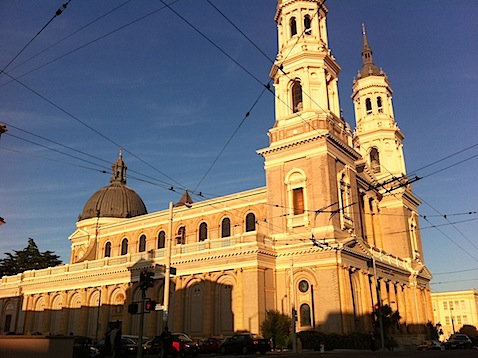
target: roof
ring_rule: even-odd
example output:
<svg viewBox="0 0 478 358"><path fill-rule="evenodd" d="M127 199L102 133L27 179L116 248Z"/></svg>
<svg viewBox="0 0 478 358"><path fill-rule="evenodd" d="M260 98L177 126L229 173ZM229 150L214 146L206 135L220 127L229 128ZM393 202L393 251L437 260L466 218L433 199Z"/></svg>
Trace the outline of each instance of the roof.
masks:
<svg viewBox="0 0 478 358"><path fill-rule="evenodd" d="M79 217L79 221L91 218L109 217L112 218L129 218L141 215L147 214L147 210L143 201L137 193L126 185L126 172L127 168L123 160L122 161L121 151L119 157L112 167L112 176L110 180L110 185L104 187L100 189L92 195L85 205L82 212Z"/></svg>
<svg viewBox="0 0 478 358"><path fill-rule="evenodd" d="M359 73L359 77L363 78L369 76L385 76L384 72L380 69L374 64L372 54L372 50L368 42L368 39L365 30L365 26L366 25L362 24L363 44L362 57L363 65Z"/></svg>

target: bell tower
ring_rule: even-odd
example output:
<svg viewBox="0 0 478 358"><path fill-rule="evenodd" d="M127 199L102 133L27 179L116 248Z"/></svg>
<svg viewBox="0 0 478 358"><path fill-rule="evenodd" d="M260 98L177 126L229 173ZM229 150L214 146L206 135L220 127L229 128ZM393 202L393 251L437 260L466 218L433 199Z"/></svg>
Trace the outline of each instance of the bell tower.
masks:
<svg viewBox="0 0 478 358"><path fill-rule="evenodd" d="M354 105L356 122L355 136L353 141L355 149L359 151L369 166L372 172L380 182L394 177L398 178L406 174L402 140L405 139L394 118L392 98L392 89L385 73L374 64L372 53L365 30L365 26L362 24L363 43L362 58L363 66L354 80L352 97Z"/></svg>
<svg viewBox="0 0 478 358"><path fill-rule="evenodd" d="M338 75L341 69L328 46L326 19L328 11L323 0L279 0L275 16L278 33L278 53L270 75L274 82L275 96L275 123L268 133L270 142L268 147L257 152L265 158L266 183L269 207L269 226L276 240L291 240L294 236L303 238L312 236L327 240L338 240L349 237L359 219L355 218L354 201L351 194L355 192L355 162L360 156L352 147L352 133L349 126L341 116L338 92ZM328 212L318 215L313 213L320 208L328 208ZM331 215L335 209L340 215Z"/></svg>
<svg viewBox="0 0 478 358"><path fill-rule="evenodd" d="M269 133L271 144L275 142L294 141L300 136L316 135L318 132L322 133L333 132L346 142L348 139L345 132L347 126L344 120L340 118L340 111L338 91L338 75L341 69L332 55L328 45L326 22L327 9L323 0L305 0L299 1L279 0L275 16L278 32L278 53L270 75L274 82L276 99L275 100L276 123Z"/></svg>
<svg viewBox="0 0 478 358"><path fill-rule="evenodd" d="M362 23L363 48L362 53L362 67L353 83L353 92L351 97L354 103L356 126L353 141L354 148L360 153L366 164L368 173L377 181L376 189L383 195L376 208L381 212L381 223L383 231L380 247L386 251L396 253L399 257L412 259L415 264L420 265L423 255L422 245L418 225L418 207L420 202L413 193L409 180L406 176L406 170L402 144L404 137L397 124L394 117L392 98L392 90L388 78L382 69L377 68L373 60L372 51L365 31L365 27Z"/></svg>

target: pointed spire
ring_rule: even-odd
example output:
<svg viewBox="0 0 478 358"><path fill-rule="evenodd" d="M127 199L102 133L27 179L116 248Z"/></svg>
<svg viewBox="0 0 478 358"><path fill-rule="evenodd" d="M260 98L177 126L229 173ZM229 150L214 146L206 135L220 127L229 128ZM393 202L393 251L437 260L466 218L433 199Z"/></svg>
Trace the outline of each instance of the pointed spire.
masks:
<svg viewBox="0 0 478 358"><path fill-rule="evenodd" d="M372 51L369 45L368 40L365 29L365 26L363 22L362 25L363 45L362 56L363 64L368 64L372 63L373 65Z"/></svg>
<svg viewBox="0 0 478 358"><path fill-rule="evenodd" d="M120 148L119 155L118 159L116 161L112 166L112 176L110 180L110 183L119 183L125 185L126 183L126 172L127 168L123 160L122 159L122 148Z"/></svg>
<svg viewBox="0 0 478 358"><path fill-rule="evenodd" d="M190 207L193 202L193 201L187 189L186 189L184 193L178 203L175 204L175 207L185 206Z"/></svg>
<svg viewBox="0 0 478 358"><path fill-rule="evenodd" d="M375 76L383 75L376 65L374 64L372 54L373 53L368 41L365 28L365 24L362 23L363 47L362 54L362 60L363 64L362 68L360 72L360 77Z"/></svg>

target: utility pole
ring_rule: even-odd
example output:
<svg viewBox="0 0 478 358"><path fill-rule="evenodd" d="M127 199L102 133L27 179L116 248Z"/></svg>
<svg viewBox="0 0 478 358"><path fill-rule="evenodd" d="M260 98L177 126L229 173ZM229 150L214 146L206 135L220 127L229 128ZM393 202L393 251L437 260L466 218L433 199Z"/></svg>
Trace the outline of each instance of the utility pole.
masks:
<svg viewBox="0 0 478 358"><path fill-rule="evenodd" d="M385 349L385 340L383 327L382 310L382 305L380 293L378 277L377 276L375 260L374 256L372 256L373 269L376 286L376 291L378 307L379 324L380 328L381 344L382 351L386 350Z"/></svg>
<svg viewBox="0 0 478 358"><path fill-rule="evenodd" d="M143 336L144 317L145 311L145 306L146 290L142 289L140 311L139 333L137 348L137 358L142 358L143 356L142 340Z"/></svg>
<svg viewBox="0 0 478 358"><path fill-rule="evenodd" d="M137 358L143 358L143 349L142 345L143 341L143 336L145 307L146 293L147 289L154 286L154 281L153 279L154 273L148 271L145 269L141 271L140 276L139 284L142 292L141 297L140 308L139 306L140 311L139 334L137 345Z"/></svg>
<svg viewBox="0 0 478 358"><path fill-rule="evenodd" d="M291 259L290 290L291 301L292 321L292 349L293 353L297 353L297 346L296 327L296 315L297 317L295 306L295 295L294 274L294 270L293 259Z"/></svg>
<svg viewBox="0 0 478 358"><path fill-rule="evenodd" d="M163 307L164 305L163 312L163 328L168 325L169 306L169 302L171 269L171 257L173 234L173 202L169 202L169 233L168 237L166 241L166 259L164 279L164 288Z"/></svg>

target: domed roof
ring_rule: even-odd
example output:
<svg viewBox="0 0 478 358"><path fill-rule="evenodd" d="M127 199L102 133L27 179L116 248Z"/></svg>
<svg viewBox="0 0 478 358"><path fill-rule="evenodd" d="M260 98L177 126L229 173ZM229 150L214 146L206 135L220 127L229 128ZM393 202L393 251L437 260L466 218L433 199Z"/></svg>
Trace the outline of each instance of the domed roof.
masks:
<svg viewBox="0 0 478 358"><path fill-rule="evenodd" d="M79 221L91 218L107 217L114 218L129 218L141 215L147 214L147 210L144 203L138 194L126 185L126 166L122 159L121 152L119 157L112 167L113 171L110 181L110 185L106 186L102 188L92 195L85 205L82 212L79 217Z"/></svg>

